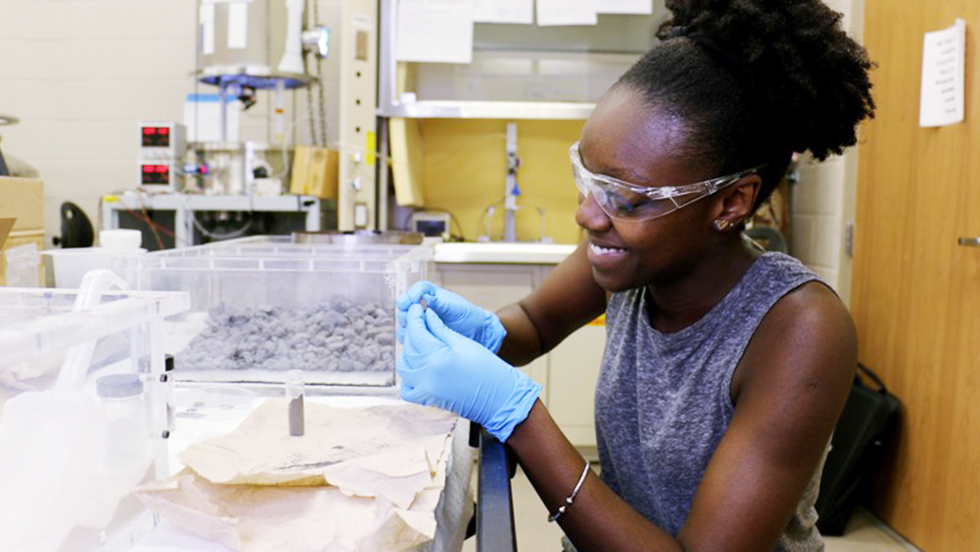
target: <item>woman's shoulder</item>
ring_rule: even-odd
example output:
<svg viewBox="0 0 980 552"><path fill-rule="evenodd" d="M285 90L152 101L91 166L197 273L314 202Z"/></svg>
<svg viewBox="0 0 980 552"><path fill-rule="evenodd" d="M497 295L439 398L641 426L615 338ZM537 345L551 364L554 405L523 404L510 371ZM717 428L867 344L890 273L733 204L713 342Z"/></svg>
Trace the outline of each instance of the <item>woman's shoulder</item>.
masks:
<svg viewBox="0 0 980 552"><path fill-rule="evenodd" d="M759 278L764 286L782 286L782 291L765 313L752 336L737 369L733 383L735 389L758 376L765 379L784 378L800 381L841 380L852 376L857 359L857 336L855 327L847 309L835 291L822 279L797 259L781 253L767 253L757 261Z"/></svg>
<svg viewBox="0 0 980 552"><path fill-rule="evenodd" d="M762 319L743 356L743 381L757 375L787 377L791 379L815 381L828 379L837 380L851 378L857 362L857 333L849 312L836 293L823 280L811 279L794 288L779 299Z"/></svg>
<svg viewBox="0 0 980 552"><path fill-rule="evenodd" d="M811 281L818 281L823 282L822 278L798 259L785 253L777 252L766 252L758 259L753 267L761 277L770 279L775 282L800 283Z"/></svg>

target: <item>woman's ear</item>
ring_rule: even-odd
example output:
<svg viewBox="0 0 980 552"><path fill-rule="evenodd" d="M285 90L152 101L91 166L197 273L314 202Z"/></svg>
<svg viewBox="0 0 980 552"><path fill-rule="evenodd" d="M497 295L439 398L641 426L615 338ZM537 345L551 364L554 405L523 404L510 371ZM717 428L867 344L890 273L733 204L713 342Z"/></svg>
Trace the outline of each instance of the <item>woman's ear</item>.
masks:
<svg viewBox="0 0 980 552"><path fill-rule="evenodd" d="M734 184L721 191L716 205L713 222L714 229L721 232L741 228L742 224L751 216L754 210L755 202L761 188L762 181L759 175L753 174L741 179Z"/></svg>

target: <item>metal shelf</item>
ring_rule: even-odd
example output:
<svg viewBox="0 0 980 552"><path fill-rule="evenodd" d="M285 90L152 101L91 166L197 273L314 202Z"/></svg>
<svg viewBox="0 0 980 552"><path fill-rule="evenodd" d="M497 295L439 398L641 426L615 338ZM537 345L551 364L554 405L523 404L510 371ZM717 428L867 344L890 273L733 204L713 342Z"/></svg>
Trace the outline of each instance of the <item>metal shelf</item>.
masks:
<svg viewBox="0 0 980 552"><path fill-rule="evenodd" d="M478 119L540 120L586 120L596 105L591 103L554 102L476 101L424 100L411 103L401 103L384 106L379 110L382 116L405 118L455 118Z"/></svg>

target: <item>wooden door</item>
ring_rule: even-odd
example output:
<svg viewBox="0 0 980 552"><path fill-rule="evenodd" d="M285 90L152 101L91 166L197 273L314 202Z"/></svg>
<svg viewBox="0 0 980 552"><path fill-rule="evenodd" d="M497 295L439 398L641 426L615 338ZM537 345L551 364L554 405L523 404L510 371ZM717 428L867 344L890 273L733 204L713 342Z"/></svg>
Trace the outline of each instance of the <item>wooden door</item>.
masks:
<svg viewBox="0 0 980 552"><path fill-rule="evenodd" d="M980 3L976 0L946 0L937 3L914 0L866 0L865 43L879 67L873 75L879 114L862 131L856 213L856 240L851 307L858 327L861 361L875 368L904 404L896 453L884 473L882 490L875 500L875 513L920 548L932 552L980 550L980 248L957 245L959 236L980 237L980 66L975 40L980 24ZM926 129L917 127L923 33L951 26L957 16L967 20L966 122L955 126Z"/></svg>

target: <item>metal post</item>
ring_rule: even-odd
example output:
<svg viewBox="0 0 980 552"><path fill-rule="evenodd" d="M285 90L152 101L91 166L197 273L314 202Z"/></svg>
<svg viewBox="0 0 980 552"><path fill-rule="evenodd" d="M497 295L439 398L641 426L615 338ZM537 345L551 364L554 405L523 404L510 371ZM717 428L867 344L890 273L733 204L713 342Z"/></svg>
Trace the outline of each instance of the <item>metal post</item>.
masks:
<svg viewBox="0 0 980 552"><path fill-rule="evenodd" d="M476 521L477 526L476 541L477 552L517 552L517 547L513 511L513 506L507 450L505 446L485 431L481 431L480 443L479 480Z"/></svg>

